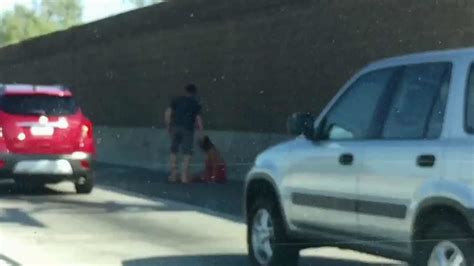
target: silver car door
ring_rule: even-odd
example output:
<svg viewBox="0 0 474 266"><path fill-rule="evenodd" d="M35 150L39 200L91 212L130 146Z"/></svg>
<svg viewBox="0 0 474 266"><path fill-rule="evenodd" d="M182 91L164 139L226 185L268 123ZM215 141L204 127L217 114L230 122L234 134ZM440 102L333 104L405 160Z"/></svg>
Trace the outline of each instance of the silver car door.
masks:
<svg viewBox="0 0 474 266"><path fill-rule="evenodd" d="M363 151L365 146L370 140L373 122L379 107L379 102L386 93L387 87L397 72L397 68L389 68L366 73L357 78L322 116L321 123L317 126L318 132L316 138L311 140L302 138L293 144L289 152L288 160L290 166L285 174L284 183L285 191L290 194L287 198L291 199L289 211L291 219L290 224L296 228L305 231L328 231L354 233L358 231L356 210L357 190L357 184L363 161Z"/></svg>
<svg viewBox="0 0 474 266"><path fill-rule="evenodd" d="M451 63L430 63L411 65L404 67L399 84L394 92L390 102L386 109L386 117L384 125L380 128L380 139L372 142L366 147L364 156L363 169L358 187L360 197L358 203L360 230L366 236L370 237L385 238L379 240L394 240L402 246L408 244L410 236L406 229L411 227L406 215L412 200L420 190L439 179L444 171L443 139L440 138L449 88L449 82L451 74Z"/></svg>

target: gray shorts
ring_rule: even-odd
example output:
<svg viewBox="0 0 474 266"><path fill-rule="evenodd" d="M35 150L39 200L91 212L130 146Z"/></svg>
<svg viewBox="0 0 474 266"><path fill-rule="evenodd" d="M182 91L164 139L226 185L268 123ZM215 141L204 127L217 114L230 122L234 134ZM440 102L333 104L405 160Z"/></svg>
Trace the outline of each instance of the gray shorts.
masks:
<svg viewBox="0 0 474 266"><path fill-rule="evenodd" d="M185 155L191 155L193 154L194 142L194 131L192 130L181 128L173 128L171 132L171 152L173 153L177 153L180 151Z"/></svg>

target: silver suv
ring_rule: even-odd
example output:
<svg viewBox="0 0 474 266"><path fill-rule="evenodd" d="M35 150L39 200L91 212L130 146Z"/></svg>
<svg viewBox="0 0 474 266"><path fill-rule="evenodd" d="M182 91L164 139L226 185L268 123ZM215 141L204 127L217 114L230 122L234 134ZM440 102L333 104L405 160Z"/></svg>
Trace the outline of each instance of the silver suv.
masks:
<svg viewBox="0 0 474 266"><path fill-rule="evenodd" d="M299 137L269 149L258 156L246 180L245 197L245 211L247 216L249 256L254 265L297 265L299 249L320 246L340 246L410 262L416 265L474 265L474 48L414 54L387 59L368 65L348 82L316 119L307 114L295 114L288 121L292 133L302 133Z"/></svg>

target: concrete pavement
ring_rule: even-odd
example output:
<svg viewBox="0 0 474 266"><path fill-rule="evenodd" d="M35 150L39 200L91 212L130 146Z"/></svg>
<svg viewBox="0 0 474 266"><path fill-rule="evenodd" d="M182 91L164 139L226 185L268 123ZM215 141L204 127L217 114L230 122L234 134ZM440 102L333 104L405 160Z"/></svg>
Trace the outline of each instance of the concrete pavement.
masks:
<svg viewBox="0 0 474 266"><path fill-rule="evenodd" d="M147 196L163 198L186 203L236 217L242 218L242 206L243 182L234 180L224 184L211 184L203 183L181 184L171 184L167 182L168 172L156 171L140 168L100 163L101 164L97 164L96 181L99 185Z"/></svg>
<svg viewBox="0 0 474 266"><path fill-rule="evenodd" d="M2 187L2 201L0 205L0 253L19 265L182 265L180 264L163 264L155 259L150 263L150 258L163 257L209 256L226 254L243 256L245 252L244 229L241 224L198 212L192 208L176 203L153 201L96 188L92 195L76 195L71 184L62 184L51 189L40 190L31 195L25 195L8 187Z"/></svg>
<svg viewBox="0 0 474 266"><path fill-rule="evenodd" d="M76 195L71 184L65 183L26 194L9 185L0 185L0 265L121 265L125 266L178 265L225 265L230 266L247 265L245 242L245 226L241 222L229 220L225 215L221 218L218 213L210 214L197 207L168 200L152 199L112 191L98 187L91 195ZM301 265L379 265L392 262L387 260L350 251L329 248L305 251Z"/></svg>

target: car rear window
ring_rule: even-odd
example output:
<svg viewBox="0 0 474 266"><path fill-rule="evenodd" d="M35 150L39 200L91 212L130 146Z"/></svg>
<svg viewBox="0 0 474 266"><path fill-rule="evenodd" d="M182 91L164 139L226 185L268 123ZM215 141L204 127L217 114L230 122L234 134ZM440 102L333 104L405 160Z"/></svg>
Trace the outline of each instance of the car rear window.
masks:
<svg viewBox="0 0 474 266"><path fill-rule="evenodd" d="M76 113L78 109L78 107L73 97L65 97L45 95L4 95L0 100L0 107L3 111L11 114L30 115L40 115L59 116L70 115Z"/></svg>

